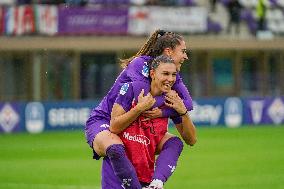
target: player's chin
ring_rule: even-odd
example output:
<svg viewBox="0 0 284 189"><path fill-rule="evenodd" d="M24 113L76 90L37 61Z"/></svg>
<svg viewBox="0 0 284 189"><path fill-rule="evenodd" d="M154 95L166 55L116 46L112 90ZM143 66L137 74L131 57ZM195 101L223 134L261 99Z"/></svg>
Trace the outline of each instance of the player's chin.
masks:
<svg viewBox="0 0 284 189"><path fill-rule="evenodd" d="M163 87L162 91L163 93L167 93L170 92L171 88L167 87Z"/></svg>

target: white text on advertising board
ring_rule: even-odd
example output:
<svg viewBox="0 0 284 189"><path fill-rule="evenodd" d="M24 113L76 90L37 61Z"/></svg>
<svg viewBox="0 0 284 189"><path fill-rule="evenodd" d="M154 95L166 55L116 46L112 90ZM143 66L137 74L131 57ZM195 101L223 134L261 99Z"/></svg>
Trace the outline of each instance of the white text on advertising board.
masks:
<svg viewBox="0 0 284 189"><path fill-rule="evenodd" d="M89 116L90 110L89 108L61 108L55 109L57 108L52 108L48 113L48 121L49 125L53 127L62 126L64 127L69 126L84 126Z"/></svg>
<svg viewBox="0 0 284 189"><path fill-rule="evenodd" d="M193 105L193 111L190 112L190 114L192 118L193 121L196 122L208 123L212 125L214 125L218 124L222 111L222 106L220 105L213 105L207 104L203 105L197 104L194 100Z"/></svg>

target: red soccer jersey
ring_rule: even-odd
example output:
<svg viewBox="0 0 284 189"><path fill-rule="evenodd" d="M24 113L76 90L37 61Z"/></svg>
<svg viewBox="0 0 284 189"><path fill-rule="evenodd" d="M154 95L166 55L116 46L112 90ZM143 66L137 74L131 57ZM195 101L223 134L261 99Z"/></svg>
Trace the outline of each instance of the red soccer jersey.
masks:
<svg viewBox="0 0 284 189"><path fill-rule="evenodd" d="M135 168L139 181L149 183L151 182L154 171L155 153L157 146L167 131L168 123L168 118L158 118L147 120L144 116L139 116L133 123L122 132L119 135L125 146L127 155L130 160Z"/></svg>

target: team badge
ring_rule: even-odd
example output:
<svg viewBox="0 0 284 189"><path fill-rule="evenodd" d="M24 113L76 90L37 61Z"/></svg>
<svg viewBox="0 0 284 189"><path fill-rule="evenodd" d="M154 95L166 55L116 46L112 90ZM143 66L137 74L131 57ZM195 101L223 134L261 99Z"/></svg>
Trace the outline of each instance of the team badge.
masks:
<svg viewBox="0 0 284 189"><path fill-rule="evenodd" d="M150 76L149 75L149 68L147 64L147 62L143 62L145 63L142 70L142 75L146 77Z"/></svg>
<svg viewBox="0 0 284 189"><path fill-rule="evenodd" d="M120 94L123 95L125 95L129 87L129 85L130 84L126 83L124 84L123 84L120 90Z"/></svg>

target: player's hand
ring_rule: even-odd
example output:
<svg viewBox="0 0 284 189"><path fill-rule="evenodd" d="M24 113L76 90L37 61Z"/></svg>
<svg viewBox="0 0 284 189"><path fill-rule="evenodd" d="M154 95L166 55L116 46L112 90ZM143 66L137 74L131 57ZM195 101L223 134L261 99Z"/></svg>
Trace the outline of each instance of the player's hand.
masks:
<svg viewBox="0 0 284 189"><path fill-rule="evenodd" d="M145 97L144 94L144 89L142 89L138 97L138 101L137 105L139 108L139 109L143 111L148 110L154 105L156 100L153 97L149 92Z"/></svg>
<svg viewBox="0 0 284 189"><path fill-rule="evenodd" d="M144 114L141 114L145 117L153 119L154 118L162 117L162 110L160 108L156 107L157 108L154 108L150 110L148 110L142 113Z"/></svg>
<svg viewBox="0 0 284 189"><path fill-rule="evenodd" d="M176 91L172 90L168 92L165 97L165 104L170 107L174 109L180 114L184 114L187 110L184 104L182 99L181 99Z"/></svg>

